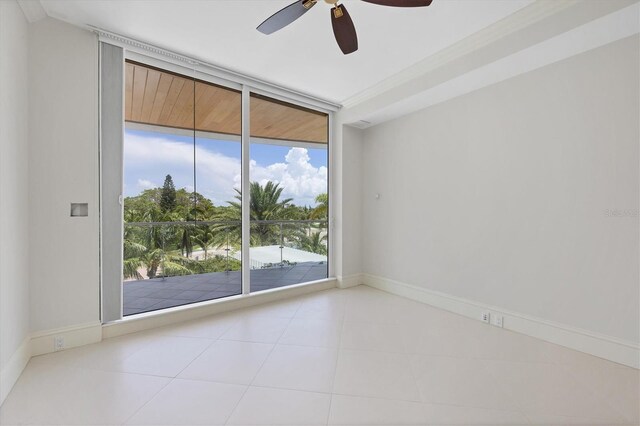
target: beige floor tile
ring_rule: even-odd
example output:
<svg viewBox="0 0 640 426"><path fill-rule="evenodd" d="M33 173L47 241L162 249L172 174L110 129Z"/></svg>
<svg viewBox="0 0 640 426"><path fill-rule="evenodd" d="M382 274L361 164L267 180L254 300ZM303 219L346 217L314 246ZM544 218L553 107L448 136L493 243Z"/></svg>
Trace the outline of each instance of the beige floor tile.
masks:
<svg viewBox="0 0 640 426"><path fill-rule="evenodd" d="M340 350L338 357L338 362L333 389L334 393L347 395L375 397L413 401L420 401L418 389L406 355L394 353L347 350Z"/></svg>
<svg viewBox="0 0 640 426"><path fill-rule="evenodd" d="M246 389L244 386L178 379L175 379L163 389L128 421L126 425L224 425L226 421L242 397Z"/></svg>
<svg viewBox="0 0 640 426"><path fill-rule="evenodd" d="M179 378L199 380L206 380L225 383L249 385L267 358L274 345L270 344L249 342L220 340L214 343L180 373Z"/></svg>
<svg viewBox="0 0 640 426"><path fill-rule="evenodd" d="M269 388L250 387L241 400L228 421L227 425L326 425L329 413L330 395L328 394Z"/></svg>
<svg viewBox="0 0 640 426"><path fill-rule="evenodd" d="M303 346L279 345L274 348L256 376L252 384L258 386L310 391L330 393L336 368L337 349Z"/></svg>

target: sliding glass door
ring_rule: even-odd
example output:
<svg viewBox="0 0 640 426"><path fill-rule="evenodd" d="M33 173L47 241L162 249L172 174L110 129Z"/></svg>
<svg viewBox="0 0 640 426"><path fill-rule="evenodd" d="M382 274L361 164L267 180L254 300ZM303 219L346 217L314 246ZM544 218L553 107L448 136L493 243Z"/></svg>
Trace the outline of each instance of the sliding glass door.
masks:
<svg viewBox="0 0 640 426"><path fill-rule="evenodd" d="M241 245L241 221L233 202L239 190L241 171L241 93L188 77L127 61L125 79L124 194L123 315L130 315L240 294L242 290L241 277L241 260L236 255Z"/></svg>
<svg viewBox="0 0 640 426"><path fill-rule="evenodd" d="M251 131L250 161L250 244L251 291L257 291L328 278L328 115L253 93L250 100Z"/></svg>
<svg viewBox="0 0 640 426"><path fill-rule="evenodd" d="M247 103L249 138L242 138L243 97L240 91L137 62L127 61L125 67L124 117L123 284L122 311L125 316L328 278L328 208L328 118L326 114L252 93ZM250 251L242 264L243 229L248 230ZM249 212L249 223L243 223L243 210ZM242 283L243 265L246 270L247 283ZM243 189L250 193L243 204ZM249 168L243 171L243 156Z"/></svg>

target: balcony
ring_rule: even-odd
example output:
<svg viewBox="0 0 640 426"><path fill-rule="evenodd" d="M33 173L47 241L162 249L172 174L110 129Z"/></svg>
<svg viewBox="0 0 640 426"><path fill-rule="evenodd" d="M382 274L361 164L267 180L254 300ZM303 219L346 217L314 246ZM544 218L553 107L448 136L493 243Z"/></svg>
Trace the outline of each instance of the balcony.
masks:
<svg viewBox="0 0 640 426"><path fill-rule="evenodd" d="M242 294L240 241L241 227L239 221L212 221L195 223L183 222L125 223L125 280L123 284L123 312L125 316ZM254 292L328 278L327 259L326 220L287 220L283 221L251 221L250 276L251 293Z"/></svg>

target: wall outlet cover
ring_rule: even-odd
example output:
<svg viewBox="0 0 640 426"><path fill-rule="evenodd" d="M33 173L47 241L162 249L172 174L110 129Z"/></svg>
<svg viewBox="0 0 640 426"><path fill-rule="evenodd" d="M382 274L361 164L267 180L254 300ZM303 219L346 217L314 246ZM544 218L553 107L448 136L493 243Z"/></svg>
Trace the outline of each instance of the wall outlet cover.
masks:
<svg viewBox="0 0 640 426"><path fill-rule="evenodd" d="M491 316L491 321L493 325L502 328L503 326L503 315L502 315L495 314Z"/></svg>
<svg viewBox="0 0 640 426"><path fill-rule="evenodd" d="M64 349L64 337L60 336L56 336L55 338L54 336L54 351L59 351Z"/></svg>

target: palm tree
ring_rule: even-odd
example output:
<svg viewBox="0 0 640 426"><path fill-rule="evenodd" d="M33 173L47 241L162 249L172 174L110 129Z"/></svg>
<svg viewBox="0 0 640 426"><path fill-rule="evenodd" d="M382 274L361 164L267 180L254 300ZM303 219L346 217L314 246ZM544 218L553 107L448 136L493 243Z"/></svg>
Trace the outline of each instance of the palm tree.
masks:
<svg viewBox="0 0 640 426"><path fill-rule="evenodd" d="M323 193L318 195L315 199L317 206L311 211L310 218L313 219L326 219L328 216L328 202L329 202L327 193Z"/></svg>
<svg viewBox="0 0 640 426"><path fill-rule="evenodd" d="M205 225L197 228L196 234L192 237L198 246L199 245L204 252L204 259L206 260L208 257L208 251L212 246L215 240L216 234L210 226Z"/></svg>
<svg viewBox="0 0 640 426"><path fill-rule="evenodd" d="M290 215L291 198L280 199L283 190L278 183L269 181L263 186L256 182L251 182L250 189L250 222L270 221L287 219ZM234 244L239 244L241 235L241 215L242 209L241 204L242 196L241 191L237 190L236 201L229 201L230 208L225 209L217 215L217 219L235 222L230 224L221 224L214 227L221 235L220 246L224 245L229 237ZM251 223L251 244L255 246L280 243L280 230L279 225L267 223Z"/></svg>
<svg viewBox="0 0 640 426"><path fill-rule="evenodd" d="M328 235L324 235L319 231L311 233L309 236L302 236L301 241L300 248L305 251L320 254L327 255L327 248L325 244Z"/></svg>
<svg viewBox="0 0 640 426"><path fill-rule="evenodd" d="M141 257L141 263L146 266L148 279L157 278L159 272L161 272L161 276L187 275L192 274L197 265L197 262L183 256L158 248L157 248L146 252Z"/></svg>
<svg viewBox="0 0 640 426"><path fill-rule="evenodd" d="M135 242L125 236L123 250L123 272L124 278L133 278L139 280L143 279L142 275L137 270L143 266L141 258L148 249L143 245Z"/></svg>

